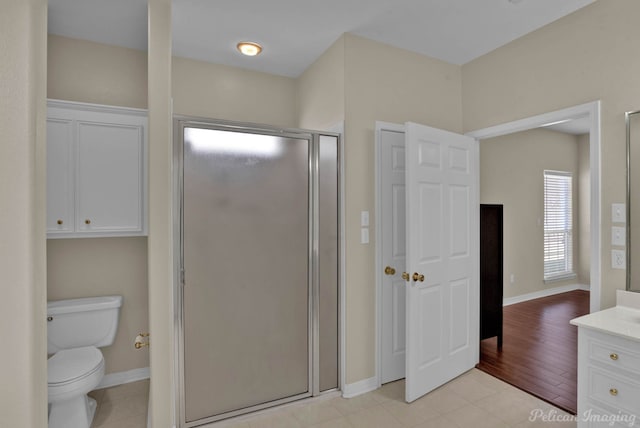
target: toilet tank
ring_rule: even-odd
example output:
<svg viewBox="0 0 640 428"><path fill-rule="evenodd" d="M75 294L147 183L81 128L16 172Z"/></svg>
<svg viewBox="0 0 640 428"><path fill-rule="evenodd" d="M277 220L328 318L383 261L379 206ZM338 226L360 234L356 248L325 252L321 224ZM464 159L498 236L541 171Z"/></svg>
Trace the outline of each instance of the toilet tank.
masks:
<svg viewBox="0 0 640 428"><path fill-rule="evenodd" d="M88 346L104 347L112 344L118 327L119 313L123 300L123 296L104 296L53 301L47 302L47 354L52 354L60 350Z"/></svg>

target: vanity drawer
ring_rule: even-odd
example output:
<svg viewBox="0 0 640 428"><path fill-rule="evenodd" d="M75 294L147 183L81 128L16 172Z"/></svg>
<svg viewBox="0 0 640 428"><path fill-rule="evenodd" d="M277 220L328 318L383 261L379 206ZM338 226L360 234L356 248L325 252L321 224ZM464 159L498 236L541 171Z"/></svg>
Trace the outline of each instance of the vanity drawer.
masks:
<svg viewBox="0 0 640 428"><path fill-rule="evenodd" d="M596 339L591 339L589 354L591 360L600 362L613 368L626 370L636 374L640 374L640 353L633 352L629 349L613 345L609 343L602 342Z"/></svg>
<svg viewBox="0 0 640 428"><path fill-rule="evenodd" d="M605 410L602 408L589 402L587 402L583 411L579 411L578 418L579 421L578 426L592 428L625 428L640 427L640 416L632 414L615 411Z"/></svg>
<svg viewBox="0 0 640 428"><path fill-rule="evenodd" d="M596 362L615 370L623 370L631 375L636 375L640 382L640 343L626 340L622 338L599 334L595 332L591 332L587 337L588 343L588 355L590 362Z"/></svg>
<svg viewBox="0 0 640 428"><path fill-rule="evenodd" d="M588 367L587 389L588 401L594 401L601 402L612 407L631 414L636 414L640 413L640 383L635 382L623 377L614 375L613 373L592 366Z"/></svg>

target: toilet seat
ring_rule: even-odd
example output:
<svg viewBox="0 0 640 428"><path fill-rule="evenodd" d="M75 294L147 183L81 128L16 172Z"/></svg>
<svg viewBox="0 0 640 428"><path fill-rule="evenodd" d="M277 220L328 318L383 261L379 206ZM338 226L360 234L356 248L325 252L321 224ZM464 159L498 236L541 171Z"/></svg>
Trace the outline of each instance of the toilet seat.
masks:
<svg viewBox="0 0 640 428"><path fill-rule="evenodd" d="M95 388L102 379L104 372L104 359L100 350L92 346L59 351L48 360L48 395L50 403L57 401L65 400L73 396L85 394Z"/></svg>
<svg viewBox="0 0 640 428"><path fill-rule="evenodd" d="M60 386L77 381L85 377L89 376L96 371L99 370L101 365L104 365L104 359L102 354L96 347L91 346L64 350L58 352L48 359L48 386Z"/></svg>

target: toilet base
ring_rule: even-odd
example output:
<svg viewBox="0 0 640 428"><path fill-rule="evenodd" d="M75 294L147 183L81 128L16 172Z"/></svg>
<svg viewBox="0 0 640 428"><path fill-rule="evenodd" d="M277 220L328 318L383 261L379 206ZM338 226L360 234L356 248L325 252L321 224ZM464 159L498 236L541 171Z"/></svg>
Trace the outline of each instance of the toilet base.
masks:
<svg viewBox="0 0 640 428"><path fill-rule="evenodd" d="M85 394L63 401L51 403L51 408L49 414L48 428L90 428L97 406L96 400Z"/></svg>

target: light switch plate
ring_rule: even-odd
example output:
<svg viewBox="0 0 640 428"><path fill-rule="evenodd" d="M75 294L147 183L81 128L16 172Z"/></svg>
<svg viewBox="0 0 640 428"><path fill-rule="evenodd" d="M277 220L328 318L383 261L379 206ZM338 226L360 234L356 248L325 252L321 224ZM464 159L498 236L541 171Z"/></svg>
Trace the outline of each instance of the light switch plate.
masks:
<svg viewBox="0 0 640 428"><path fill-rule="evenodd" d="M369 211L361 211L361 226L364 227L368 227L369 225Z"/></svg>
<svg viewBox="0 0 640 428"><path fill-rule="evenodd" d="M625 223L626 221L626 208L624 203L616 203L612 204L612 222L615 223Z"/></svg>
<svg viewBox="0 0 640 428"><path fill-rule="evenodd" d="M626 229L623 227L612 226L612 245L617 246L625 246L626 244Z"/></svg>
<svg viewBox="0 0 640 428"><path fill-rule="evenodd" d="M626 252L623 250L612 250L611 252L612 259L611 261L613 270L614 269L626 269Z"/></svg>
<svg viewBox="0 0 640 428"><path fill-rule="evenodd" d="M362 228L361 229L361 244L368 244L369 242L369 229L370 228L364 227Z"/></svg>

